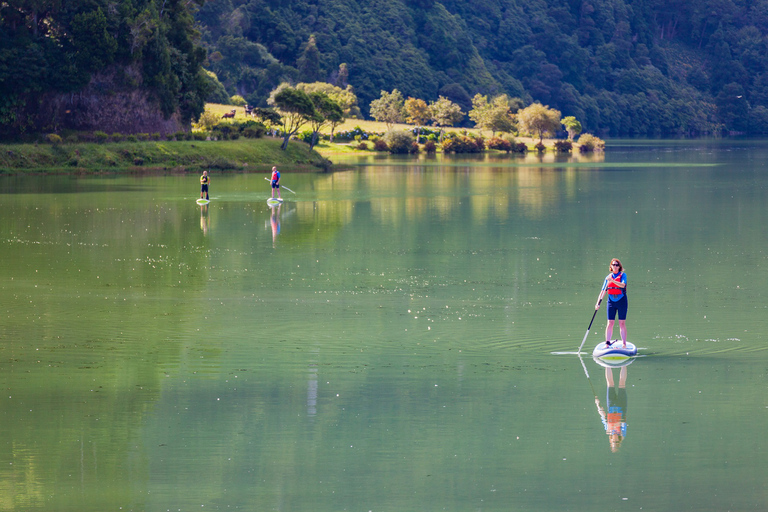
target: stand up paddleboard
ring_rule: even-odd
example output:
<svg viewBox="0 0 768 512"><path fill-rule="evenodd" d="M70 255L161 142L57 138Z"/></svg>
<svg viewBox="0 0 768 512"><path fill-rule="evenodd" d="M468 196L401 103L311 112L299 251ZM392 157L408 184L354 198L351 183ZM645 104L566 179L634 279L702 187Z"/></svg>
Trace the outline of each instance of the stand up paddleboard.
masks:
<svg viewBox="0 0 768 512"><path fill-rule="evenodd" d="M637 347L628 341L625 348L621 340L612 340L610 345L606 347L606 343L602 342L597 345L593 351L593 357L598 358L627 358L637 356Z"/></svg>
<svg viewBox="0 0 768 512"><path fill-rule="evenodd" d="M197 199L197 204L202 205L208 204L210 201L211 200L204 199L200 198L202 199Z"/></svg>
<svg viewBox="0 0 768 512"><path fill-rule="evenodd" d="M268 198L267 200L267 204L270 206L275 206L281 204L283 201L283 199L279 198Z"/></svg>

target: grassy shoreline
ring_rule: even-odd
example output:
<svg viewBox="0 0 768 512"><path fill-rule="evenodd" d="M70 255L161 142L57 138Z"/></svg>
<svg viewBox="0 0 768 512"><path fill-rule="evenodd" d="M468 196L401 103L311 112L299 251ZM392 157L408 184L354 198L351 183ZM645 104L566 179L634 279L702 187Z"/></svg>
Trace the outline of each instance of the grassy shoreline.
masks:
<svg viewBox="0 0 768 512"><path fill-rule="evenodd" d="M318 172L330 168L330 162L304 144L291 141L286 151L280 150L281 139L266 137L259 139L242 139L225 141L161 141L59 144L0 144L0 174L101 174L124 173L193 172L205 169L234 170L249 172L268 172L273 165L290 165L293 171Z"/></svg>
<svg viewBox="0 0 768 512"><path fill-rule="evenodd" d="M370 155L378 153L369 144L370 150L358 150L356 141L332 143L322 140L313 152L301 141L292 140L285 151L281 150L282 139L271 137L252 139L242 137L236 140L204 141L127 141L115 142L41 143L0 144L0 175L35 174L114 174L119 173L144 174L198 172L204 169L244 172L268 172L273 165L288 166L295 172L324 172L336 168L329 159L335 155L348 154ZM357 126L370 133L381 133L387 130L386 124L380 122L349 119L336 131L351 130ZM519 137L517 142L524 142L530 153L538 141L525 137ZM551 153L555 140L544 140L548 153ZM490 135L470 128L469 133L486 137ZM397 125L396 128L405 129L409 125ZM573 152L578 152L576 143Z"/></svg>

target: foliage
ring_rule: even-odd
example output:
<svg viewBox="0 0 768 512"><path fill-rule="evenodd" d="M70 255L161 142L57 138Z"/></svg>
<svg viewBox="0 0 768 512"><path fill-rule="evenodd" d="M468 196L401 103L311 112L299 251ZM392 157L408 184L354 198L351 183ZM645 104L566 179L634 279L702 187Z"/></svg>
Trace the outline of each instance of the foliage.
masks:
<svg viewBox="0 0 768 512"><path fill-rule="evenodd" d="M459 123L464 116L464 114L461 110L460 106L443 96L439 96L437 101L430 103L430 109L432 121L439 127L447 127L454 126Z"/></svg>
<svg viewBox="0 0 768 512"><path fill-rule="evenodd" d="M315 108L315 115L309 118L309 122L312 128L312 136L309 142L310 148L314 148L318 138L319 131L325 126L330 125L333 132L334 127L344 121L343 111L341 106L324 92L320 91L316 91L308 94Z"/></svg>
<svg viewBox="0 0 768 512"><path fill-rule="evenodd" d="M230 98L223 84L219 80L215 73L207 70L203 69L202 74L203 79L209 92L205 99L207 103L227 104Z"/></svg>
<svg viewBox="0 0 768 512"><path fill-rule="evenodd" d="M55 134L47 134L45 138L48 143L55 145L61 144L63 141L61 137L59 135Z"/></svg>
<svg viewBox="0 0 768 512"><path fill-rule="evenodd" d="M476 126L481 129L490 130L494 136L496 132L510 132L514 129L513 114L507 95L500 95L495 97L489 102L486 95L476 94L472 101L473 107L469 114L470 119L474 121Z"/></svg>
<svg viewBox="0 0 768 512"><path fill-rule="evenodd" d="M560 153L571 153L573 145L570 140L558 140L554 142L554 146L555 152Z"/></svg>
<svg viewBox="0 0 768 512"><path fill-rule="evenodd" d="M448 153L479 153L484 149L484 145L482 139L474 139L470 137L462 135L459 135L454 137L449 137L444 140L442 144L443 152Z"/></svg>
<svg viewBox="0 0 768 512"><path fill-rule="evenodd" d="M513 146L513 142L509 140L497 137L492 137L487 144L487 148L502 151L504 151L508 153L512 151Z"/></svg>
<svg viewBox="0 0 768 512"><path fill-rule="evenodd" d="M581 153L594 152L604 151L605 146L605 142L601 139L593 135L588 133L584 133L578 138L579 149Z"/></svg>
<svg viewBox="0 0 768 512"><path fill-rule="evenodd" d="M513 144L512 148L513 152L520 154L526 154L528 150L527 145L523 142L516 142L518 143L513 143Z"/></svg>
<svg viewBox="0 0 768 512"><path fill-rule="evenodd" d="M220 120L220 116L211 111L204 111L200 116L196 124L195 123L195 128L207 131L213 130L211 129L218 124Z"/></svg>
<svg viewBox="0 0 768 512"><path fill-rule="evenodd" d="M412 152L413 144L415 141L413 136L409 131L395 130L389 130L384 136L384 141L386 142L389 152L395 154L406 154Z"/></svg>
<svg viewBox="0 0 768 512"><path fill-rule="evenodd" d="M580 134L582 130L582 126L580 122L573 116L568 116L562 119L561 123L566 129L568 133L568 138L571 142L575 137Z"/></svg>
<svg viewBox="0 0 768 512"><path fill-rule="evenodd" d="M559 111L550 108L539 103L535 103L523 109L518 114L518 125L521 132L528 133L532 135L538 136L540 144L545 134L549 134L553 135L560 130L561 122L561 115Z"/></svg>
<svg viewBox="0 0 768 512"><path fill-rule="evenodd" d="M252 115L257 119L261 120L264 124L269 125L280 125L282 118L279 113L272 109L255 107L252 111Z"/></svg>
<svg viewBox="0 0 768 512"><path fill-rule="evenodd" d="M276 89L270 99L282 117L282 129L284 141L282 145L282 149L286 149L290 138L304 125L317 115L315 107L310 97L304 91L284 85Z"/></svg>
<svg viewBox="0 0 768 512"><path fill-rule="evenodd" d="M404 100L402 94L395 88L390 94L382 89L380 98L371 102L370 107L370 114L375 120L386 123L388 131L392 129L392 124L399 123L404 120Z"/></svg>
<svg viewBox="0 0 768 512"><path fill-rule="evenodd" d="M384 139L378 139L374 141L374 150L379 152L388 151L389 149L388 145L387 144Z"/></svg>
<svg viewBox="0 0 768 512"><path fill-rule="evenodd" d="M341 116L332 116L333 118L328 120L331 127L331 140L333 140L333 133L336 127L343 122L345 118L360 116L360 110L357 104L357 98L350 85L343 89L330 83L320 82L314 82L312 83L300 83L296 85L297 88L303 90L311 95L314 92L323 93L339 106L341 110Z"/></svg>
<svg viewBox="0 0 768 512"><path fill-rule="evenodd" d="M430 140L431 141L427 141L424 145L424 151L429 154L433 154L436 153L436 146L435 142Z"/></svg>
<svg viewBox="0 0 768 512"><path fill-rule="evenodd" d="M233 95L229 100L230 105L243 107L247 104L245 100L242 96L238 95Z"/></svg>

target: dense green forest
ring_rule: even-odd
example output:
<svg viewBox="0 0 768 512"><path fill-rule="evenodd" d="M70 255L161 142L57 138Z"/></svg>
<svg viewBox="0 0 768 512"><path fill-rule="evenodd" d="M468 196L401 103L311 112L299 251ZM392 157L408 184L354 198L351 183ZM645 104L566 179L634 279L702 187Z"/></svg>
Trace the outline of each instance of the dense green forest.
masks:
<svg viewBox="0 0 768 512"><path fill-rule="evenodd" d="M768 133L768 0L434 0L379 0L371 3L346 0L208 0L196 14L208 54L208 68L215 72L230 95L241 94L252 105L265 106L269 92L282 81L303 82L325 81L354 88L364 114L382 90L398 89L406 96L432 101L443 95L469 111L474 94L505 94L522 99L525 105L536 100L580 120L586 131L606 135L669 135L731 132Z"/></svg>
<svg viewBox="0 0 768 512"><path fill-rule="evenodd" d="M205 49L200 46L193 16L200 2L188 0L15 0L0 2L0 137L16 137L26 132L57 131L68 128L86 130L174 132L198 117L203 109L212 84L201 68L206 56Z"/></svg>
<svg viewBox="0 0 768 512"><path fill-rule="evenodd" d="M364 115L381 92L397 89L405 96L433 102L443 95L469 112L474 94L519 98L522 105L540 102L578 119L586 131L603 135L662 135L728 133L768 133L768 0L440 0L380 0L373 2L337 0L0 0L0 137L68 129L137 132L173 132L188 126L203 110L205 101L221 101L234 94L242 95L251 105L265 107L269 93L282 82L328 82L344 87L351 84ZM217 75L223 88L203 66Z"/></svg>

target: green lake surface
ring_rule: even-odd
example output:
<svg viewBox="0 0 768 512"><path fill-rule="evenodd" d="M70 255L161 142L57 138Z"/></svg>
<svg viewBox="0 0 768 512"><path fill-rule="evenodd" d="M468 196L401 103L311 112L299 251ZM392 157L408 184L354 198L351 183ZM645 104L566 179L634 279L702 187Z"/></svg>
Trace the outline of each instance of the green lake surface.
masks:
<svg viewBox="0 0 768 512"><path fill-rule="evenodd" d="M612 141L605 156L346 158L344 170L326 174L299 174L281 168L285 202L277 209L268 207L269 185L261 174L211 173L211 204L198 206L199 176L0 176L0 255L4 268L0 282L0 511L497 511L740 511L768 509L768 271L768 141ZM575 353L584 338L610 259L621 258L628 276L628 333L642 354L625 367L626 388L608 393L609 374L618 386L621 369L605 369L589 355L605 333L605 306L598 312L581 359ZM607 435L618 400L625 423L621 437Z"/></svg>

